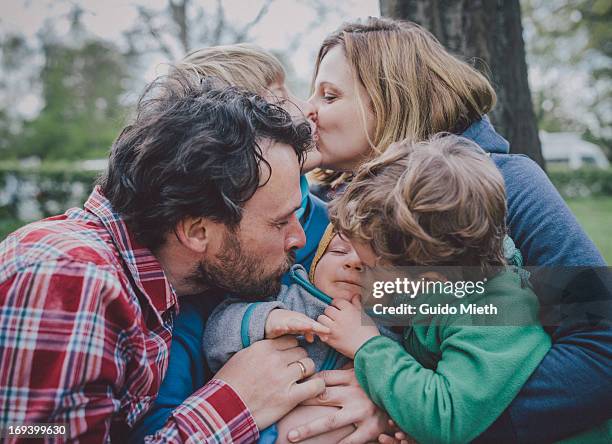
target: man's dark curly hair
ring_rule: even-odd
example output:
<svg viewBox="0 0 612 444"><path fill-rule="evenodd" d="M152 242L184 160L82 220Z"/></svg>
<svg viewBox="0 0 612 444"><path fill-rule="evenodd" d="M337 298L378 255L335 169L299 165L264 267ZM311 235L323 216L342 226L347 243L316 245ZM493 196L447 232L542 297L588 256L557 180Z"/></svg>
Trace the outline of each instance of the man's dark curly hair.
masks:
<svg viewBox="0 0 612 444"><path fill-rule="evenodd" d="M170 76L159 78L148 86L138 102L134 122L124 128L112 146L108 168L97 184L140 243L154 251L161 246L167 234L173 231L179 221L187 217L204 217L234 228L241 222L243 204L251 198L261 184L265 184L272 173L270 165L263 157L261 144L268 141L292 145L301 166L305 153L311 145L310 128L306 122L294 123L286 111L254 94L237 88L217 87L214 82L201 80L181 71L176 71Z"/></svg>

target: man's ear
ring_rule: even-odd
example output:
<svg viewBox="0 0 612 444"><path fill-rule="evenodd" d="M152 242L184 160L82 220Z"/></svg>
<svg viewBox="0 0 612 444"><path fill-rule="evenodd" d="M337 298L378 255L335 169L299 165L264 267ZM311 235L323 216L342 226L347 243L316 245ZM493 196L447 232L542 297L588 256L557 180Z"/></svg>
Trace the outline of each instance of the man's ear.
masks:
<svg viewBox="0 0 612 444"><path fill-rule="evenodd" d="M182 245L195 253L204 254L209 245L211 237L211 229L212 222L206 218L198 217L186 217L177 224L175 232L178 239Z"/></svg>

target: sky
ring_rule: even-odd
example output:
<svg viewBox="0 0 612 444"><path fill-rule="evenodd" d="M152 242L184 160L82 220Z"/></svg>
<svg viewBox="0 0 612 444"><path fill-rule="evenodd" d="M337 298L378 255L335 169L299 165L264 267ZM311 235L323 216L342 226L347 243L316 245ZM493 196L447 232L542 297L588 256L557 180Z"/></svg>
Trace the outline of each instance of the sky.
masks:
<svg viewBox="0 0 612 444"><path fill-rule="evenodd" d="M288 59L294 70L298 87L297 94L304 96L311 77L314 59L320 44L328 33L334 30L345 21L379 14L378 0L318 0L329 6L329 11L324 20L320 20L311 4L312 0L274 0L268 13L251 32L249 41L268 49L284 51L292 37L301 36L297 49L288 55ZM136 7L142 5L152 9L162 10L167 4L167 0L0 0L0 36L13 32L23 33L32 42L36 42L36 33L45 26L45 22L53 21L57 35L66 34L69 29L68 12L77 4L84 10L82 21L87 32L101 38L110 40L119 46L126 45L121 32L133 27L138 18ZM589 88L584 73L561 67L545 71L539 70L532 64L529 68L529 81L533 88L553 84L565 91L562 106L570 110L580 110L583 95L596 93ZM228 21L243 25L253 19L264 0L222 0ZM135 85L143 85L165 71L167 58L160 54L145 59L138 68L141 78L136 80ZM20 96L16 108L25 117L35 117L42 105L39 91L31 90ZM192 0L193 3L202 5L207 12L216 10L216 0ZM25 61L24 69L37 69L43 61L32 59ZM582 91L582 95L576 95L574 91ZM524 24L529 33L528 23Z"/></svg>
<svg viewBox="0 0 612 444"><path fill-rule="evenodd" d="M316 12L308 0L275 0L268 13L252 30L249 41L268 49L283 51L295 33L302 35L297 50L288 55L296 76L301 83L309 82L316 53L320 44L328 33L340 26L342 22L356 18L379 15L378 0L361 0L327 1L331 6L325 21L318 20ZM52 21L58 36L67 33L69 29L68 13L77 3L84 11L82 21L88 33L112 41L121 47L125 42L121 33L132 27L138 18L136 5L144 5L148 8L162 10L167 4L167 0L84 0L80 1L56 0L0 0L0 34L18 32L26 36L32 42L36 42L36 33L44 27L46 21ZM227 19L238 24L245 24L254 18L264 0L223 0ZM142 67L143 84L164 72L166 59L162 54L146 59ZM19 104L19 110L23 115L32 116L37 113L41 105L39 96L33 90ZM215 0L193 0L207 10L214 11L216 7ZM34 70L37 60L31 60L27 62Z"/></svg>

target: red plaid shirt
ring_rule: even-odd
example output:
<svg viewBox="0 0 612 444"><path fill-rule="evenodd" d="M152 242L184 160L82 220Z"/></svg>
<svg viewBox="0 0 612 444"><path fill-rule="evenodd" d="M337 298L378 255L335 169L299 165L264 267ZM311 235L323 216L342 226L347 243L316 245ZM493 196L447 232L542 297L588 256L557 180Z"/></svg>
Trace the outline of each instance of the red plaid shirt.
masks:
<svg viewBox="0 0 612 444"><path fill-rule="evenodd" d="M173 318L178 311L177 298L158 262L148 249L138 246L106 198L96 188L82 209L69 209L65 214L28 225L9 236L0 246L0 426L40 423L62 423L68 425L70 438L77 442L126 442L128 430L152 406L167 368L172 334ZM164 428L155 435L150 442L255 442L258 438L258 430L248 409L231 387L220 380L211 380L173 412Z"/></svg>

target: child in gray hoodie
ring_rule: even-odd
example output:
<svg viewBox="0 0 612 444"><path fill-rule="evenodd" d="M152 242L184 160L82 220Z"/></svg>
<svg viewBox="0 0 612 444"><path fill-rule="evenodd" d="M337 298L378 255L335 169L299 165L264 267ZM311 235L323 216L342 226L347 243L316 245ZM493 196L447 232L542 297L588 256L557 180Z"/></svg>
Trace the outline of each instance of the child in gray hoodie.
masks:
<svg viewBox="0 0 612 444"><path fill-rule="evenodd" d="M333 231L333 227L329 224L320 242L309 273L299 264L294 265L290 272L293 284L284 286L276 297L260 302L247 302L234 298L227 299L216 308L208 319L204 334L203 347L210 369L214 372L221 368L233 354L259 340L275 338L287 334L301 334L305 340L299 341L313 361L317 371L340 368L351 361L313 336L328 333L328 329L315 321L335 298L349 300L360 295L363 266L351 244Z"/></svg>
<svg viewBox="0 0 612 444"><path fill-rule="evenodd" d="M318 334L325 335L330 333L327 328L315 321L325 310L333 299L352 300L360 295L362 289L361 276L364 266L350 242L334 232L331 223L324 233L312 263L309 273L299 264L293 266L290 272L293 283L289 286L283 285L279 294L274 298L260 302L245 302L239 299L228 299L218 306L208 319L204 333L204 352L210 368L214 373L235 353L256 341L274 338L287 334L300 334L305 337L300 342L314 362L317 371L341 368L352 361L314 336ZM520 254L510 238L506 237L504 244L504 253L510 263L521 264ZM260 433L259 443L275 443L279 435L275 424ZM384 327L378 326L380 333L398 341L401 336ZM346 430L341 430L339 434L348 434ZM321 442L335 442L331 438Z"/></svg>
<svg viewBox="0 0 612 444"><path fill-rule="evenodd" d="M309 274L300 264L294 265L290 271L293 284L284 286L276 297L260 302L245 302L239 299L227 299L216 308L208 319L204 333L203 348L210 369L215 373L236 352L259 340L275 338L288 334L302 335L304 339L298 338L319 371L341 368L352 361L314 336L329 333L327 328L315 321L331 303L332 299L350 300L361 295L361 274L364 266L349 241L335 233L330 223L324 233L311 266ZM260 443L272 443L277 441L278 435L276 424L260 432ZM399 336L382 327L382 333L397 340ZM347 434L346 430L340 429L339 434ZM304 370L303 364L297 363ZM329 442L338 440L330 438Z"/></svg>

